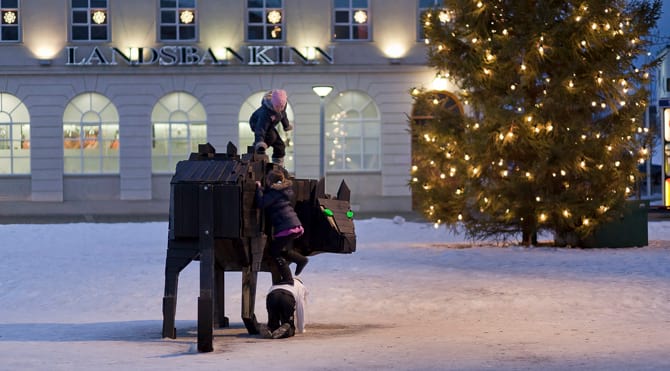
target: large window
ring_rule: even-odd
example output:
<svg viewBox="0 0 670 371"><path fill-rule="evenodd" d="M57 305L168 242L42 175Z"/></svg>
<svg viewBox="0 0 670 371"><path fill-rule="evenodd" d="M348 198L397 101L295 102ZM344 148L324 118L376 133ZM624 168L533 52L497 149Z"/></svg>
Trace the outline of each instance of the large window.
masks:
<svg viewBox="0 0 670 371"><path fill-rule="evenodd" d="M374 101L366 93L355 91L344 91L327 103L326 110L326 164L328 170L346 170L350 171L377 170L381 169L381 123L379 110Z"/></svg>
<svg viewBox="0 0 670 371"><path fill-rule="evenodd" d="M282 5L282 0L247 0L247 39L251 41L262 40L260 41L284 40L284 11Z"/></svg>
<svg viewBox="0 0 670 371"><path fill-rule="evenodd" d="M434 8L438 8L443 6L443 0L418 0L418 18L417 22L418 30L417 29L418 40L422 41L426 39L424 28L425 21L424 16L426 12Z"/></svg>
<svg viewBox="0 0 670 371"><path fill-rule="evenodd" d="M30 119L28 111L25 105L16 97L7 93L0 93L0 174L30 174Z"/></svg>
<svg viewBox="0 0 670 371"><path fill-rule="evenodd" d="M252 95L245 101L240 110L238 119L239 125L239 138L238 153L247 153L247 146L252 146L254 142L254 134L250 127L249 120L254 111L261 106L261 101L266 92L259 92ZM290 172L294 172L295 165L294 158L293 131L285 132L281 124L275 125L280 136L286 145L286 154L284 160L284 168ZM287 117L291 123L295 125L293 121L294 119L294 114L290 103L287 103L286 112ZM270 146L267 150L268 157L271 157L273 150Z"/></svg>
<svg viewBox="0 0 670 371"><path fill-rule="evenodd" d="M154 107L151 118L152 122L152 173L174 173L177 162L188 159L191 152L197 152L199 144L207 143L206 113L203 105L192 95L181 92L169 94L162 98Z"/></svg>
<svg viewBox="0 0 670 371"><path fill-rule="evenodd" d="M161 41L194 41L197 37L197 27L198 21L196 7L196 0L160 0L159 31Z"/></svg>
<svg viewBox="0 0 670 371"><path fill-rule="evenodd" d="M109 35L108 0L71 0L71 39L74 41L108 41Z"/></svg>
<svg viewBox="0 0 670 371"><path fill-rule="evenodd" d="M0 42L13 42L20 41L20 28L19 5L19 0L0 0L0 13L2 18L0 21Z"/></svg>
<svg viewBox="0 0 670 371"><path fill-rule="evenodd" d="M368 5L368 0L334 0L333 40L370 40L370 29L369 20L370 13Z"/></svg>
<svg viewBox="0 0 670 371"><path fill-rule="evenodd" d="M119 173L119 117L117 109L107 97L97 93L85 93L74 97L64 110L63 121L64 174L114 174Z"/></svg>

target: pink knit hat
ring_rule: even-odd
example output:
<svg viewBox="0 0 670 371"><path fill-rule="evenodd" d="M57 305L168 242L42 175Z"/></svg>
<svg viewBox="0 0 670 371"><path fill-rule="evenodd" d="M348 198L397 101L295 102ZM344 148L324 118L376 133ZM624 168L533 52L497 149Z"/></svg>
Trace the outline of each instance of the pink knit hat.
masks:
<svg viewBox="0 0 670 371"><path fill-rule="evenodd" d="M272 91L271 104L272 102L273 109L277 112L281 112L285 110L287 102L287 94L285 90L279 89L277 89Z"/></svg>

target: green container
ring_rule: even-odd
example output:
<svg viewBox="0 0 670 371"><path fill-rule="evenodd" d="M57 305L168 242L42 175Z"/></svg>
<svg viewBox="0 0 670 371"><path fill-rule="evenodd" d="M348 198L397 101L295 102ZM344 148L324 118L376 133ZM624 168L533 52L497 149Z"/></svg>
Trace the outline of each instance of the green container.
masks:
<svg viewBox="0 0 670 371"><path fill-rule="evenodd" d="M629 247L640 247L648 245L648 216L649 200L628 200L624 213L620 219L612 221L599 227L592 236L584 239L580 244L581 247L590 248L603 248L608 247L612 248Z"/></svg>

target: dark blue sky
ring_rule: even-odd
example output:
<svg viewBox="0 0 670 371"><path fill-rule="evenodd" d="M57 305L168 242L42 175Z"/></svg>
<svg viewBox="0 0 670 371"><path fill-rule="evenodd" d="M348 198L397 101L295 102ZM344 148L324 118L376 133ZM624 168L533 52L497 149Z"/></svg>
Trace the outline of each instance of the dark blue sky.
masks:
<svg viewBox="0 0 670 371"><path fill-rule="evenodd" d="M660 18L658 23L660 34L663 36L670 36L670 0L663 0L663 13Z"/></svg>

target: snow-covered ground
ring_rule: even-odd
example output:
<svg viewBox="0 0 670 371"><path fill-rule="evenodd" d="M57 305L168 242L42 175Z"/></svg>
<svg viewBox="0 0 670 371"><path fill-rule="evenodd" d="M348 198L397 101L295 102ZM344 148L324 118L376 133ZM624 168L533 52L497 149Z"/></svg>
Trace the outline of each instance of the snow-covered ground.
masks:
<svg viewBox="0 0 670 371"><path fill-rule="evenodd" d="M163 370L170 369L211 370L215 369L340 370L372 369L383 370L519 370L670 370L670 222L649 222L649 247L620 249L504 248L484 244L470 245L462 237L420 222L395 223L390 219L357 220L358 251L350 255L323 254L312 257L302 276L310 292L307 333L284 340L267 340L247 335L240 318L241 274L226 273L226 311L232 327L215 330L214 353L196 352L198 265L194 262L181 273L177 309L177 339L161 339L167 223L0 225L0 370ZM261 272L257 298L257 317L265 321L264 301L270 275Z"/></svg>

